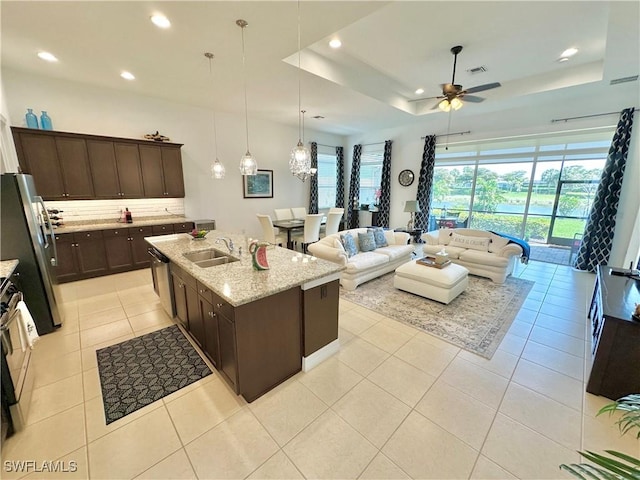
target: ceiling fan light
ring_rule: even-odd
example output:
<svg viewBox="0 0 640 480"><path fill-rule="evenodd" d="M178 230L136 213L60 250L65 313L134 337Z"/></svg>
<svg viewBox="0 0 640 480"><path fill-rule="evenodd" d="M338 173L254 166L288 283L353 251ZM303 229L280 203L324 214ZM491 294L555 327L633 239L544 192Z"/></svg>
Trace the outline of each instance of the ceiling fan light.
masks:
<svg viewBox="0 0 640 480"><path fill-rule="evenodd" d="M463 105L462 101L458 98L456 97L457 98L453 98L450 102L451 108L453 108L455 110L459 110Z"/></svg>
<svg viewBox="0 0 640 480"><path fill-rule="evenodd" d="M448 99L443 99L438 105L439 109L444 112L449 112L451 108L451 105Z"/></svg>

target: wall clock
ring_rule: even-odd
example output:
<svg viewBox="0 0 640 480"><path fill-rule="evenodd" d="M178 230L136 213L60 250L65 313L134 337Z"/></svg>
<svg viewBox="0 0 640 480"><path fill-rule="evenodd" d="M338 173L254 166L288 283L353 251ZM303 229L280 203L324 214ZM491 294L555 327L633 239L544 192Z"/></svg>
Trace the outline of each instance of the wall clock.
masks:
<svg viewBox="0 0 640 480"><path fill-rule="evenodd" d="M398 179L399 183L403 186L409 186L413 183L414 179L414 174L410 169L406 169L401 171L398 177Z"/></svg>

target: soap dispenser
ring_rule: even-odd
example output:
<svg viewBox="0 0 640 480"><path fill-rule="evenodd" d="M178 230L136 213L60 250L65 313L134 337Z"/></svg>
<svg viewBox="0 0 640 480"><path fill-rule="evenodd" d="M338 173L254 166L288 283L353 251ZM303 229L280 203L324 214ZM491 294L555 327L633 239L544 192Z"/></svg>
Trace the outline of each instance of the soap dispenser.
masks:
<svg viewBox="0 0 640 480"><path fill-rule="evenodd" d="M126 223L133 223L132 218L131 212L127 209L129 208L125 208L125 213Z"/></svg>

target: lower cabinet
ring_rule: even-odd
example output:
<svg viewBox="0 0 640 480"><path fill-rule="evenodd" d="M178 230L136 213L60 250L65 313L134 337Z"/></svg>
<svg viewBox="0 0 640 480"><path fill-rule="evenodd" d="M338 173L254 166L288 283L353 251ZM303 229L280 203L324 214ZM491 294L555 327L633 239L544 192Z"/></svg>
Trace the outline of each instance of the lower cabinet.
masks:
<svg viewBox="0 0 640 480"><path fill-rule="evenodd" d="M334 281L308 289L303 291L303 348L304 356L307 357L321 348L327 345L338 338L338 318L339 296L339 279Z"/></svg>
<svg viewBox="0 0 640 480"><path fill-rule="evenodd" d="M83 279L149 267L148 245L143 237L173 233L191 232L193 226L192 221L187 223L112 229L70 233L55 234L58 259L56 274L58 281L63 283Z"/></svg>
<svg viewBox="0 0 640 480"><path fill-rule="evenodd" d="M250 303L235 307L200 283L179 267L172 263L171 268L178 319L235 392L251 402L302 369L302 326L301 289L297 287ZM190 299L193 294L197 295L197 307Z"/></svg>

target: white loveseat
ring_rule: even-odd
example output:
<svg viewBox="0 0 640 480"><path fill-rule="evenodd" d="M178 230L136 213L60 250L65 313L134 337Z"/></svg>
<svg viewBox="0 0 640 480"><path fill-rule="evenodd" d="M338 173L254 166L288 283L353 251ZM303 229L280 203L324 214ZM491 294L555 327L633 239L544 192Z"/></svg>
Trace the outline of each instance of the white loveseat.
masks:
<svg viewBox="0 0 640 480"><path fill-rule="evenodd" d="M440 252L444 249L451 261L468 269L471 274L488 278L497 283L504 283L508 275L512 274L515 267L516 259L523 254L522 246L513 243L509 243L508 239L484 230L461 228L456 229L444 228L423 234L421 237L425 243L423 247L424 253L431 255Z"/></svg>
<svg viewBox="0 0 640 480"><path fill-rule="evenodd" d="M379 247L372 251L361 252L358 245L358 233L366 233L368 228L356 228L329 235L308 246L308 251L316 257L342 265L346 267L341 274L340 284L347 290L355 290L358 285L384 274L393 271L399 266L411 260L414 245L407 244L411 235L405 232L394 232L390 230L383 231L388 245L384 247ZM358 249L355 255L348 257L340 238L341 234L350 234L354 237L355 243Z"/></svg>

